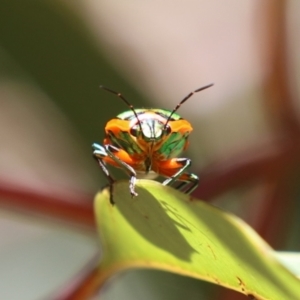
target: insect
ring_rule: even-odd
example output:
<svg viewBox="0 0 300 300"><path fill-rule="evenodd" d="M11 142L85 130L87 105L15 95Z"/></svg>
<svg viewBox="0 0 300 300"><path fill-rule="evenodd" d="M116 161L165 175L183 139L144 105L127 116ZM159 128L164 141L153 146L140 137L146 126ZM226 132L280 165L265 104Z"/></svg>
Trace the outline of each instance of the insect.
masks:
<svg viewBox="0 0 300 300"><path fill-rule="evenodd" d="M199 180L198 176L192 173L186 171L191 164L191 159L178 157L188 146L188 138L193 129L190 123L186 120L180 117L176 112L184 102L185 102L195 93L199 92L212 86L214 84L209 84L190 93L180 101L172 111L161 109L135 109L125 98L122 94L103 86L99 87L118 96L130 109L118 115L107 123L105 127L105 137L102 145L95 143L92 145L94 158L98 161L99 165L109 182L110 189L110 202L114 204L112 193L113 184L115 180L110 174L106 166L109 165L122 169L130 176L129 185L129 190L132 197L138 195L135 191L136 178L146 178L153 179L160 175L166 178L162 184L165 185L172 185L177 181L181 182L175 187L185 193L190 193L198 186Z"/></svg>

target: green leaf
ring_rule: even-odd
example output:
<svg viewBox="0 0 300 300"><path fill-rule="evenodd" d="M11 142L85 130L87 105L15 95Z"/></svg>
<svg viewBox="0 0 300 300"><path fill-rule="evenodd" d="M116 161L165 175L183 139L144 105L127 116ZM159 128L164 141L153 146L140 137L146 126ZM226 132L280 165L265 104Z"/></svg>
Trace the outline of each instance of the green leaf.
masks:
<svg viewBox="0 0 300 300"><path fill-rule="evenodd" d="M139 195L132 199L129 193L128 182L118 182L114 185L113 194L115 205L110 204L108 191L106 190L96 196L95 209L101 240L103 244L104 252L99 271L102 283L116 272L130 268L153 268L172 272L201 279L230 288L257 299L270 299L274 300L293 299L299 299L300 291L300 281L274 259L272 249L246 224L238 218L206 203L198 201L171 188L163 186L158 182L146 180L139 180L136 189Z"/></svg>

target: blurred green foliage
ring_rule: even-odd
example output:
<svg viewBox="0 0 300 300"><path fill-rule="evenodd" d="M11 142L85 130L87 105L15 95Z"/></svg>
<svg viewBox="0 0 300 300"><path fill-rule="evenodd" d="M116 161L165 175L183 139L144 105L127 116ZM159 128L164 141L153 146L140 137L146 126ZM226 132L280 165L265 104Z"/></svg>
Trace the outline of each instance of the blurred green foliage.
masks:
<svg viewBox="0 0 300 300"><path fill-rule="evenodd" d="M131 85L114 68L104 56L85 24L75 12L59 1L42 1L28 0L24 1L12 0L2 0L0 14L0 44L6 55L12 59L9 63L2 55L1 65L5 67L0 71L2 76L6 76L33 80L36 85L46 93L69 118L90 146L92 141L102 139L105 122L113 116L120 112L120 99L108 99L112 95L107 95L99 89L99 85L103 84L124 93L133 104L139 104L143 99Z"/></svg>

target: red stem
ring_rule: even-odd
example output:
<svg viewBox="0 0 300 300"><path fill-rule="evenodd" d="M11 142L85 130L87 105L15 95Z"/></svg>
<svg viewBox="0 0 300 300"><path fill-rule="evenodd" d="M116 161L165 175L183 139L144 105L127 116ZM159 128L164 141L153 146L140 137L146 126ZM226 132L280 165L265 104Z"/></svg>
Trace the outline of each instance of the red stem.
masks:
<svg viewBox="0 0 300 300"><path fill-rule="evenodd" d="M0 204L11 209L19 210L21 209L31 213L39 213L44 215L57 218L63 221L71 222L80 225L86 226L94 230L96 228L93 210L93 197L85 194L67 195L66 193L62 194L55 194L55 190L50 194L44 190L40 191L9 184L0 178ZM50 187L47 191L51 191Z"/></svg>
<svg viewBox="0 0 300 300"><path fill-rule="evenodd" d="M280 142L273 142L258 146L243 153L236 154L224 161L218 162L206 168L200 175L200 185L194 194L199 199L209 200L231 189L232 188L240 186L246 183L257 181L267 176L275 173L279 174L282 170L290 167L294 167L296 163L300 161L300 141L296 141L286 140L282 138Z"/></svg>

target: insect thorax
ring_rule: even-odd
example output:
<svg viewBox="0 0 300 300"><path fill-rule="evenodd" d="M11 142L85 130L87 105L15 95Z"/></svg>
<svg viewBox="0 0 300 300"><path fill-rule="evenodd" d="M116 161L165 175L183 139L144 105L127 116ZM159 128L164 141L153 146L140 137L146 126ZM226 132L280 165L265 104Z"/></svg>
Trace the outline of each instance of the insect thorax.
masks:
<svg viewBox="0 0 300 300"><path fill-rule="evenodd" d="M188 136L193 128L189 127L187 131L181 130L180 133L177 129L181 126L182 121L184 125L187 120L183 120L177 113L172 116L168 122L168 118L172 112L160 109L135 109L136 115L131 111L126 111L118 115L116 119L122 120L128 122L128 128L126 131L122 130L117 132L113 130L111 131L107 128L108 137L115 146L125 150L129 154L142 159L147 157L151 159L164 160L176 157L185 149ZM176 126L176 130L171 129L175 120Z"/></svg>
<svg viewBox="0 0 300 300"><path fill-rule="evenodd" d="M139 139L141 138L149 142L158 142L170 133L170 127L168 122L182 119L178 114L174 114L170 119L168 119L171 113L171 111L160 109L135 109L135 113L132 111L125 111L116 117L130 122L130 133L134 136Z"/></svg>

